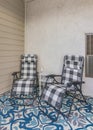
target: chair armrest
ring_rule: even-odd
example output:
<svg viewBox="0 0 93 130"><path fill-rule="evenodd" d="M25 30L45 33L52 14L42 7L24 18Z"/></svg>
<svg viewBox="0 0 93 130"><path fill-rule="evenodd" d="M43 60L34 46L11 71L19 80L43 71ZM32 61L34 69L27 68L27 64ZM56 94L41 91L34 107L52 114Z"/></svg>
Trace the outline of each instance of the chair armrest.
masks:
<svg viewBox="0 0 93 130"><path fill-rule="evenodd" d="M13 72L12 74L13 78L13 82L18 79L20 78L20 71L16 72ZM19 75L18 76L18 74L19 74Z"/></svg>
<svg viewBox="0 0 93 130"><path fill-rule="evenodd" d="M69 87L73 85L75 86L80 85L86 82L83 81L73 81L67 84Z"/></svg>
<svg viewBox="0 0 93 130"><path fill-rule="evenodd" d="M72 84L75 85L80 85L86 82L82 81L73 81Z"/></svg>
<svg viewBox="0 0 93 130"><path fill-rule="evenodd" d="M48 82L51 78L52 80L51 84L56 84L54 83L60 84L61 82L62 81L59 82L57 78L58 77L60 77L61 79L62 75L59 75L52 74L44 76L46 77L46 84L48 84ZM49 82L49 84L50 84L50 83Z"/></svg>
<svg viewBox="0 0 93 130"><path fill-rule="evenodd" d="M20 71L18 72L14 72L13 71L12 76L18 75L16 74L20 73Z"/></svg>
<svg viewBox="0 0 93 130"><path fill-rule="evenodd" d="M51 74L50 75L46 75L46 78L50 78L61 77L63 75L59 75Z"/></svg>

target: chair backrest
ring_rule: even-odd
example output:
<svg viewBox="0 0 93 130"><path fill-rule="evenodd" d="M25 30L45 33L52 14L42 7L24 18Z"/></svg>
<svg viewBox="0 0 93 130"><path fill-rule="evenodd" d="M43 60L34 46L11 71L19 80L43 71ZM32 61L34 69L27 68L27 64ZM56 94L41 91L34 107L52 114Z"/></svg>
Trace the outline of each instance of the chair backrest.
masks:
<svg viewBox="0 0 93 130"><path fill-rule="evenodd" d="M37 55L25 54L27 55L22 55L21 58L21 78L26 79L27 78L32 79L36 78L37 72Z"/></svg>
<svg viewBox="0 0 93 130"><path fill-rule="evenodd" d="M84 57L83 56L79 56L77 57L73 55L71 56L66 55L65 57L64 55L64 61L62 73L62 78L61 82L64 84L67 84L68 82L75 81L82 81L83 70L84 64Z"/></svg>

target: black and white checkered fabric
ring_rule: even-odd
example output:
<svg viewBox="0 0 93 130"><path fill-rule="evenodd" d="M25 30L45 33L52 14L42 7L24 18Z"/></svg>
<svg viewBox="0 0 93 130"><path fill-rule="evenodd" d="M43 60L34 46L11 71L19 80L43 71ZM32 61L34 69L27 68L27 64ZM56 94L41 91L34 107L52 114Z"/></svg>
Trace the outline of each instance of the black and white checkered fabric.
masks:
<svg viewBox="0 0 93 130"><path fill-rule="evenodd" d="M21 78L23 79L28 78L32 79L36 78L37 70L37 56L35 55L29 55L31 54L22 56L21 61Z"/></svg>
<svg viewBox="0 0 93 130"><path fill-rule="evenodd" d="M79 56L77 57L73 55L71 56L66 55L65 57L64 55L64 63L66 68L79 69L81 69L83 65L84 59L84 57L83 56Z"/></svg>
<svg viewBox="0 0 93 130"><path fill-rule="evenodd" d="M62 83L65 84L66 84L72 81L81 81L81 70L80 70L69 68L64 67L62 78Z"/></svg>
<svg viewBox="0 0 93 130"><path fill-rule="evenodd" d="M35 88L34 85L36 85L37 68L37 57L36 55L32 55L28 54L30 55L22 55L21 60L21 75L20 79L16 81L13 83L13 87L12 94L16 95L25 94L23 95L28 95L32 93L33 93L33 88Z"/></svg>
<svg viewBox="0 0 93 130"><path fill-rule="evenodd" d="M65 91L65 87L62 87L62 83L60 87L56 85L57 86L53 85L50 85L49 87L49 85L45 87L41 97L41 99L47 102L57 109L59 110L61 108L62 100L62 96L64 95Z"/></svg>
<svg viewBox="0 0 93 130"><path fill-rule="evenodd" d="M30 79L22 79L15 81L15 83L13 85L13 94L16 95L22 95L20 94L27 95L32 94L34 86L33 88L33 85L34 81Z"/></svg>
<svg viewBox="0 0 93 130"><path fill-rule="evenodd" d="M81 81L82 80L81 76L82 77L83 66L84 58L80 56L79 57L71 56L65 56L64 61L64 65L62 77L62 83L65 84L66 84L72 81Z"/></svg>

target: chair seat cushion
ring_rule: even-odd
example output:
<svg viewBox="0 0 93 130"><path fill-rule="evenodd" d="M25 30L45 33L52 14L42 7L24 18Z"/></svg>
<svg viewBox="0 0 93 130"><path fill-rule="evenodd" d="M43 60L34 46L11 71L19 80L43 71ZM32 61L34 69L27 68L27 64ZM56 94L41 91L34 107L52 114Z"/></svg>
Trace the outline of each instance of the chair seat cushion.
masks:
<svg viewBox="0 0 93 130"><path fill-rule="evenodd" d="M33 90L34 86L33 88L34 84L34 80L30 79L20 79L16 81L15 81L13 85L13 87L12 94L17 95L23 94L24 95L32 94Z"/></svg>
<svg viewBox="0 0 93 130"><path fill-rule="evenodd" d="M42 93L41 99L47 102L57 109L59 110L61 108L62 100L63 95L64 96L66 89L61 83L60 87L59 85L48 85L45 87L43 92Z"/></svg>

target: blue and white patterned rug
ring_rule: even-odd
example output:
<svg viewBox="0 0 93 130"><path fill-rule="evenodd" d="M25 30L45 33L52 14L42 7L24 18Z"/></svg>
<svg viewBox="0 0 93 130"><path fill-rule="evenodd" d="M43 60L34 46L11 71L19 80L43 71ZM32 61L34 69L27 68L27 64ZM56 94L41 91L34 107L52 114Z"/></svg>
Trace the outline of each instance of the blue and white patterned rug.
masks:
<svg viewBox="0 0 93 130"><path fill-rule="evenodd" d="M12 106L8 100L5 100L9 98L9 93L4 94L6 95L0 97L0 130L93 130L93 98L87 98L87 103L88 101L89 105L85 105L80 103L80 102L76 100L74 104L72 112L69 118L65 118L61 115L59 115L59 117L57 121L55 122L53 122L44 115L43 114L38 108L38 105L37 100L35 101L33 106L19 106L21 107L16 106ZM67 104L63 106L62 110L65 114L68 111L69 107L68 108L70 101L70 97L68 97L64 102ZM47 105L45 104L48 111L49 112L51 108ZM28 102L28 100L25 101Z"/></svg>

